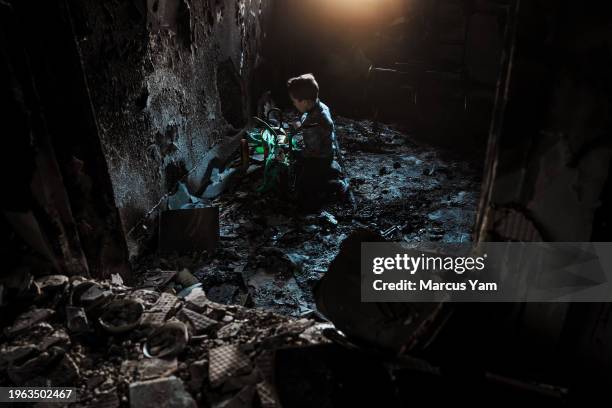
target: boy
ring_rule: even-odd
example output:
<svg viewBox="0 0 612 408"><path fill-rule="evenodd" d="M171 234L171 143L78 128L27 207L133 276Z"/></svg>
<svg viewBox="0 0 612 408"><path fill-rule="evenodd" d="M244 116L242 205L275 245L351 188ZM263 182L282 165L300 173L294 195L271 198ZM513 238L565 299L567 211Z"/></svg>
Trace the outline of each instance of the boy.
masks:
<svg viewBox="0 0 612 408"><path fill-rule="evenodd" d="M301 146L302 150L298 154L298 163L296 185L299 198L307 207L316 207L334 187L334 180L339 174L338 164L334 165L335 133L334 125L329 108L318 99L319 87L317 82L312 74L305 74L288 80L287 85L289 95L296 109L302 114L301 122L294 137Z"/></svg>

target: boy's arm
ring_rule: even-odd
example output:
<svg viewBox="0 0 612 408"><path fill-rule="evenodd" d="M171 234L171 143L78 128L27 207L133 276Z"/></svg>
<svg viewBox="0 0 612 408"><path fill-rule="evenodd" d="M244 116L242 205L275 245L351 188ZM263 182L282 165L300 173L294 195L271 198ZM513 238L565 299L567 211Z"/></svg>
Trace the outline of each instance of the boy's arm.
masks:
<svg viewBox="0 0 612 408"><path fill-rule="evenodd" d="M311 123L303 125L300 132L303 138L305 154L314 157L327 157L332 155L332 129L325 123Z"/></svg>

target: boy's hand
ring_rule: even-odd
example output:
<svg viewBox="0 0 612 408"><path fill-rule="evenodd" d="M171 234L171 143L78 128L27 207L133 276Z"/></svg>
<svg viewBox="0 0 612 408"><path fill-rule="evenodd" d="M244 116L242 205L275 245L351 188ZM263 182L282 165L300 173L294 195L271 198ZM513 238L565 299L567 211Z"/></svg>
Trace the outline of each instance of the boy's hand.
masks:
<svg viewBox="0 0 612 408"><path fill-rule="evenodd" d="M292 123L291 122L291 127L295 130L296 130L300 129L302 124L301 123L300 121L296 121Z"/></svg>

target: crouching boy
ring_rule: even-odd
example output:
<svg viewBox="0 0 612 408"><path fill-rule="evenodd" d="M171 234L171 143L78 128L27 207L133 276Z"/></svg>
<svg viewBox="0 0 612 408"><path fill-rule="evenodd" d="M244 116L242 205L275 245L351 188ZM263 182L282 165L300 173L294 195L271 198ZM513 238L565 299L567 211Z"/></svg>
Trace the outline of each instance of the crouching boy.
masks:
<svg viewBox="0 0 612 408"><path fill-rule="evenodd" d="M317 207L334 192L338 190L337 184L340 171L339 166L334 161L335 135L334 123L329 108L319 100L319 85L312 74L305 74L288 80L287 85L289 95L295 107L302 115L301 120L294 137L300 145L301 149L297 156L296 187L299 201L307 208Z"/></svg>

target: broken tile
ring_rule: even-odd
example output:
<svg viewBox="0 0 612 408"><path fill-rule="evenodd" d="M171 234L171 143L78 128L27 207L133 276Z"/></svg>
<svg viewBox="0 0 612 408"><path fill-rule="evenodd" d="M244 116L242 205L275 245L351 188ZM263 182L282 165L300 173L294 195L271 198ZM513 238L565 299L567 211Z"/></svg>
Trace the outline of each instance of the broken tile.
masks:
<svg viewBox="0 0 612 408"><path fill-rule="evenodd" d="M211 332L220 324L215 320L211 319L204 315L191 310L186 308L182 308L177 315L177 318L189 324L194 334L198 335Z"/></svg>
<svg viewBox="0 0 612 408"><path fill-rule="evenodd" d="M240 351L239 347L235 345L228 345L211 349L209 353L209 378L211 386L215 388L221 385L231 377L249 372L252 368L249 357Z"/></svg>
<svg viewBox="0 0 612 408"><path fill-rule="evenodd" d="M161 313L164 317L165 320L173 316L180 306L179 299L175 295L168 293L163 292L160 297L156 303L148 312L155 313Z"/></svg>
<svg viewBox="0 0 612 408"><path fill-rule="evenodd" d="M171 377L145 381L140 381L130 384L129 389L129 399L131 408L149 408L157 406L161 406L177 408L197 408L196 402L186 390L182 381L176 377L172 376Z"/></svg>
<svg viewBox="0 0 612 408"><path fill-rule="evenodd" d="M166 320L167 312L152 312L148 311L143 314L142 322L141 322L143 326L156 327L162 326Z"/></svg>
<svg viewBox="0 0 612 408"><path fill-rule="evenodd" d="M142 285L144 287L154 287L158 290L163 290L170 281L176 276L177 272L158 269L154 269L154 270L147 272L146 278Z"/></svg>
<svg viewBox="0 0 612 408"><path fill-rule="evenodd" d="M150 358L152 359L144 359L139 361L136 368L138 375L141 380L147 380L162 377L166 377L176 372L178 368L177 358L169 359Z"/></svg>

